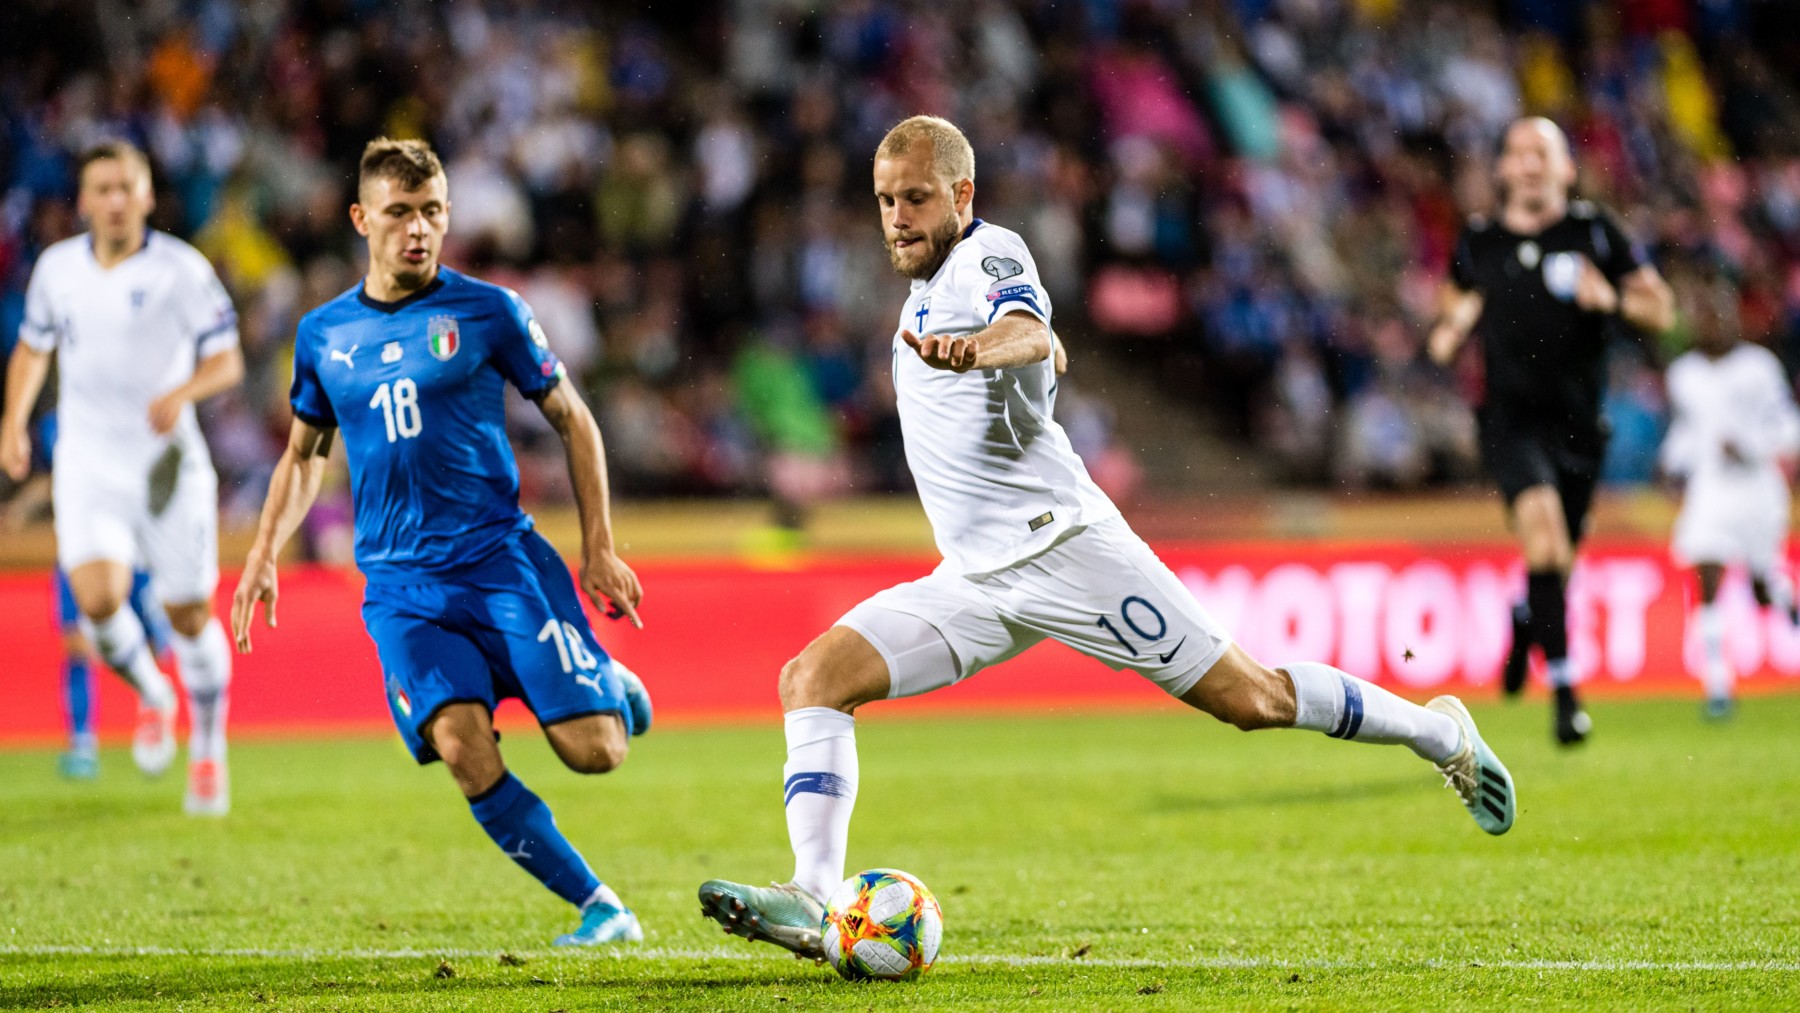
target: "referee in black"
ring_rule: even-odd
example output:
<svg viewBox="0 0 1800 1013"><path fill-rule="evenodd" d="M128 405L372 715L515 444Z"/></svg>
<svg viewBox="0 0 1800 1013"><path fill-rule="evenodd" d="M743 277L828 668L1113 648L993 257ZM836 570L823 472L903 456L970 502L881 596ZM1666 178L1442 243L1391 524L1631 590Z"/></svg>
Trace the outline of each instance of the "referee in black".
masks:
<svg viewBox="0 0 1800 1013"><path fill-rule="evenodd" d="M1509 695L1523 688L1526 650L1534 642L1542 651L1556 701L1554 735L1565 746L1583 741L1592 724L1578 703L1569 659L1565 591L1609 436L1601 414L1606 375L1607 336L1615 318L1642 331L1659 332L1674 323L1674 295L1653 266L1638 253L1610 214L1586 201L1569 199L1576 174L1566 137L1552 121L1536 117L1517 120L1506 130L1496 168L1501 205L1496 220L1472 220L1460 237L1428 346L1435 362L1452 363L1470 332L1480 330L1487 394L1480 415L1484 459L1505 500L1528 571L1526 602L1516 614L1514 646L1506 681Z"/></svg>

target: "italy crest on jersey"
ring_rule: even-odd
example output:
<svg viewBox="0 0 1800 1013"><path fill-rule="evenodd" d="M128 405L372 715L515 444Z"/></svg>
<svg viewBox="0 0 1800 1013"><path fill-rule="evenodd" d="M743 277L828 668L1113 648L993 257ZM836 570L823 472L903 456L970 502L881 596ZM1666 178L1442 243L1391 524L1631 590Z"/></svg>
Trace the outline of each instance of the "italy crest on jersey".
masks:
<svg viewBox="0 0 1800 1013"><path fill-rule="evenodd" d="M440 361L448 361L460 350L460 339L457 318L450 316L431 317L428 323L428 344L431 354Z"/></svg>

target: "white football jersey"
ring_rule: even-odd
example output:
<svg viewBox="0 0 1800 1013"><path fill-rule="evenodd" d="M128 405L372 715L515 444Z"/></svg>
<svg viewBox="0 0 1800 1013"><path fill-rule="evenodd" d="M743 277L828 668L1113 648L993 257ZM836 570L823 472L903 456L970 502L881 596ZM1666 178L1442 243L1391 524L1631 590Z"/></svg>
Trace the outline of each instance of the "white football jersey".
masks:
<svg viewBox="0 0 1800 1013"><path fill-rule="evenodd" d="M1800 413L1796 412L1791 385L1777 357L1763 347L1744 342L1715 360L1693 350L1677 358L1667 371L1667 387L1674 419L1661 451L1664 470L1688 477L1688 499L1729 501L1748 496L1762 502L1778 498L1784 505L1788 491L1778 458L1800 450ZM1723 447L1730 441L1747 461L1740 463L1728 458Z"/></svg>
<svg viewBox="0 0 1800 1013"><path fill-rule="evenodd" d="M108 270L97 262L87 233L56 243L42 253L30 277L20 340L37 351L57 351L59 380L54 466L60 471L64 463L116 479L121 488L141 489L148 471L172 441L180 443L184 465L211 464L192 405L186 407L170 436L157 436L147 418L151 402L191 378L199 361L238 344L237 318L229 298L208 261L190 245L168 234L150 231L142 250Z"/></svg>
<svg viewBox="0 0 1800 1013"><path fill-rule="evenodd" d="M919 334L958 335L980 331L1004 314L1025 311L1050 326L1052 308L1026 244L1012 231L975 219L931 280L913 282L893 342L893 374L907 460L942 555L953 572L972 575L996 572L1049 547L1064 533L1118 514L1115 506L1091 479L1064 432L1052 417L1056 386L1053 355L1023 368L976 370L960 373L928 367L900 337L899 329Z"/></svg>

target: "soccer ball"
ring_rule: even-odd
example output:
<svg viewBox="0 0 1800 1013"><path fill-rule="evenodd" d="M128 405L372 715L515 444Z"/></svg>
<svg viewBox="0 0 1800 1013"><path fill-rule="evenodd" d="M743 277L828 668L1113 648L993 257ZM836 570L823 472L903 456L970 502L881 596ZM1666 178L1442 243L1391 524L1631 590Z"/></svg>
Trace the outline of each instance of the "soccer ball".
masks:
<svg viewBox="0 0 1800 1013"><path fill-rule="evenodd" d="M929 888L910 874L892 869L872 869L854 875L838 887L827 901L821 927L822 945L832 966L847 980L914 980L929 970L937 958L943 929L941 908Z"/></svg>

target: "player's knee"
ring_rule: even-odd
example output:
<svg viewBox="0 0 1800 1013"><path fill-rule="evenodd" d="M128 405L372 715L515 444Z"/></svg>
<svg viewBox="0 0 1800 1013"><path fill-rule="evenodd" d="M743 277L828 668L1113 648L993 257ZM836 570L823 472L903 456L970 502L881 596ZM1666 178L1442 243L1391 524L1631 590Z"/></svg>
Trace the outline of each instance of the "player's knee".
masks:
<svg viewBox="0 0 1800 1013"><path fill-rule="evenodd" d="M782 667L779 683L779 696L785 711L813 707L843 709L857 702L848 699L843 687L831 675L827 667L821 664L807 651L792 659Z"/></svg>
<svg viewBox="0 0 1800 1013"><path fill-rule="evenodd" d="M785 710L818 705L812 702L822 688L818 667L808 662L803 655L791 659L783 665L779 676L778 695Z"/></svg>
<svg viewBox="0 0 1800 1013"><path fill-rule="evenodd" d="M124 595L115 593L110 588L94 588L77 594L77 605L82 615L97 623L105 621L127 605Z"/></svg>
<svg viewBox="0 0 1800 1013"><path fill-rule="evenodd" d="M479 784L490 779L485 776L490 765L488 758L480 747L465 738L441 735L436 738L432 747L459 783Z"/></svg>
<svg viewBox="0 0 1800 1013"><path fill-rule="evenodd" d="M549 737L556 754L570 770L585 774L603 774L616 769L624 763L629 751L629 737L621 720L611 714L576 719L549 728Z"/></svg>
<svg viewBox="0 0 1800 1013"><path fill-rule="evenodd" d="M165 606L165 613L172 628L183 637L191 638L198 637L204 630L211 616L209 603L201 602L189 604Z"/></svg>
<svg viewBox="0 0 1800 1013"><path fill-rule="evenodd" d="M577 756L566 758L566 764L575 772L587 774L604 774L616 769L623 764L629 751L629 746L622 736L617 737L607 736L596 741Z"/></svg>

